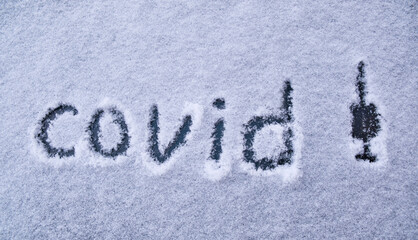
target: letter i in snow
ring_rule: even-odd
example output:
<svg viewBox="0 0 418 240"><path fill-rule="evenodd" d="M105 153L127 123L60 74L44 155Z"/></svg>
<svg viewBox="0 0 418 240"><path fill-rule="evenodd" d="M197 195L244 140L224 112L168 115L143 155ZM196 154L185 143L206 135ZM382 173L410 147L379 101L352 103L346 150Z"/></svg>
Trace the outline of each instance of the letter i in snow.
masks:
<svg viewBox="0 0 418 240"><path fill-rule="evenodd" d="M220 118L215 122L212 134L211 136L213 140L212 145L212 147L210 155L210 159L212 159L218 162L220 158L220 156L222 152L222 138L224 134L225 126L225 122L223 118ZM213 103L213 107L214 107L220 110L225 109L225 100L222 98L217 98Z"/></svg>

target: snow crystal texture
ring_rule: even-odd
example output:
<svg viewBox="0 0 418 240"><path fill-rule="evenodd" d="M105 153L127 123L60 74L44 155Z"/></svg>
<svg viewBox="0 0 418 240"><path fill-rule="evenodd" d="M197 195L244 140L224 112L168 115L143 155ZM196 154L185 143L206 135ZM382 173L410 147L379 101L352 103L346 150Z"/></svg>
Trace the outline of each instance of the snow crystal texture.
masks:
<svg viewBox="0 0 418 240"><path fill-rule="evenodd" d="M415 239L418 235L417 115L418 99L417 4L414 0L284 1L132 1L54 1L0 0L0 210L0 239L326 239ZM283 87L287 80L292 85L293 143L292 162L269 170L255 169L253 163L243 162L243 126L255 116L279 114L282 109ZM352 138L350 106L357 100L356 91L357 64L364 61L368 95L366 101L375 104L380 117L381 130L376 138L370 141L371 150L379 159L374 163L356 160L355 156L362 148L362 142ZM166 162L157 164L149 153L150 109L157 105L159 114L159 150L164 151L187 115L193 123L183 145L176 148ZM50 157L36 138L40 122L48 111L62 103L70 104L78 110L76 115L66 111L49 124L48 137L51 145L74 150L73 157ZM275 125L258 131L253 144L257 158L275 156L284 149L283 126ZM124 138L130 147L116 157L105 157L91 148L88 127L97 109L104 110L98 135L103 149L109 152ZM223 118L222 153L217 161L211 159L214 123ZM219 98L225 99L225 106L217 110L212 103ZM120 134L120 129L127 129L129 136Z"/></svg>

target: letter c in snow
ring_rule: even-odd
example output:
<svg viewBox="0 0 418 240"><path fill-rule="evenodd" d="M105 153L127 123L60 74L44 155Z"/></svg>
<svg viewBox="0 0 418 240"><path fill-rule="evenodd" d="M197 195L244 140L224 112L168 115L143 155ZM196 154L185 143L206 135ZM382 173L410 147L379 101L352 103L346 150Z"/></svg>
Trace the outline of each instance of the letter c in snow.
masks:
<svg viewBox="0 0 418 240"><path fill-rule="evenodd" d="M48 130L53 120L55 120L58 116L63 114L66 112L72 112L74 116L78 114L78 110L74 106L66 104L60 104L59 106L53 109L49 109L47 113L44 117L40 122L41 127L40 127L38 132L36 133L35 137L41 144L44 148L48 155L48 157L54 157L58 155L60 158L74 156L75 154L75 148L71 147L70 149L58 148L53 146L50 141L48 135Z"/></svg>

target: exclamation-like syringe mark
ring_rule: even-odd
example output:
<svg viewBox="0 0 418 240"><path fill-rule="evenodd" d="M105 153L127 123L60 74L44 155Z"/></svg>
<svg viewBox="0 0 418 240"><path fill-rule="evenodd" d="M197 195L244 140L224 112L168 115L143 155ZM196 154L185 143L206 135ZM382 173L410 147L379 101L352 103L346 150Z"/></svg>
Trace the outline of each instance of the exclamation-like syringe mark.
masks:
<svg viewBox="0 0 418 240"><path fill-rule="evenodd" d="M352 126L352 137L363 141L363 152L359 153L355 156L357 160L361 160L373 162L377 161L376 156L372 154L370 144L370 140L375 137L381 129L380 122L380 115L377 111L376 105L372 103L366 104L365 98L367 94L366 88L365 73L365 65L362 60L358 65L358 72L356 83L356 91L359 97L358 102L351 105L350 109L353 115Z"/></svg>

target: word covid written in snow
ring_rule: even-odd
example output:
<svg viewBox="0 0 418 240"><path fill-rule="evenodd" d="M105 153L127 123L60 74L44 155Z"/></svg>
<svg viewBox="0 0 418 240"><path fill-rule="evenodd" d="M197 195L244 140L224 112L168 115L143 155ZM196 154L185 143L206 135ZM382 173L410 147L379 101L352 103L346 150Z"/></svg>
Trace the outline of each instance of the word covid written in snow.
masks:
<svg viewBox="0 0 418 240"><path fill-rule="evenodd" d="M243 140L242 161L252 165L256 170L263 171L272 170L281 166L292 165L295 161L295 118L293 114L293 89L289 80L283 84L281 105L276 113L254 116L243 125L241 134ZM131 136L129 130L130 126L127 122L123 112L113 105L109 107L98 108L93 114L85 129L87 143L91 151L103 157L115 160L118 156L126 156L129 148L139 146L132 146L132 138L138 136ZM358 160L363 160L376 163L377 157L371 151L371 139L377 136L381 129L380 122L380 115L375 104L366 102L366 97L365 64L361 61L358 65L358 74L355 85L358 98L350 107L352 115L352 138L362 141L362 151L354 156ZM191 114L187 114L181 119L181 123L168 144L162 145L160 139L160 115L158 107L155 103L150 109L147 128L146 148L141 152L146 152L147 156L157 165L163 165L181 148L186 144L192 131L198 131L193 126L195 120ZM50 108L39 123L34 136L38 144L44 151L48 158L67 158L76 156L77 149L75 146L67 148L55 146L48 135L49 130L55 120L65 113L69 113L74 116L78 114L76 107L70 104L60 104L54 108ZM263 129L277 124L281 132L279 141L282 142L280 149L272 156L258 157L255 141L256 135ZM210 136L210 153L206 160L218 164L224 151L224 132L228 126L224 118L219 118L214 122ZM102 143L102 130L101 121L105 114L111 117L113 123L118 126L119 132L118 142L114 142L112 147ZM212 103L212 107L221 113L227 106L225 98L215 98Z"/></svg>
<svg viewBox="0 0 418 240"><path fill-rule="evenodd" d="M294 155L293 144L293 135L292 124L294 120L292 113L292 89L290 81L285 81L283 92L283 98L280 109L278 114L274 114L257 116L252 117L247 123L243 125L243 160L248 163L252 164L256 170L264 170L273 169L281 165L291 164ZM87 134L89 149L103 157L108 158L115 159L119 156L126 155L128 150L131 146L132 138L137 136L130 136L129 128L124 115L116 106L102 108L98 108L92 116L85 131ZM185 145L191 132L194 121L192 115L185 115L179 127L175 132L173 137L165 147L160 143L160 114L157 105L152 105L149 114L147 147L146 151L151 159L157 164L161 165L170 159L177 150ZM76 154L76 147L67 148L55 146L48 135L49 129L57 118L65 113L72 113L74 116L78 114L76 107L70 104L59 104L57 107L48 109L47 113L40 121L35 134L35 138L38 144L42 147L48 158L61 158L74 157ZM284 129L282 136L285 149L276 156L257 159L255 154L256 150L253 146L257 132L270 125L281 125ZM226 128L226 122L224 118L217 119L212 128L210 153L208 157L208 161L219 162L223 151L223 142L224 132ZM110 115L114 124L118 126L119 132L119 142L115 143L113 148L105 148L101 138L102 134L101 120L105 114ZM216 98L211 105L218 111L223 111L226 107L226 102L224 98Z"/></svg>

